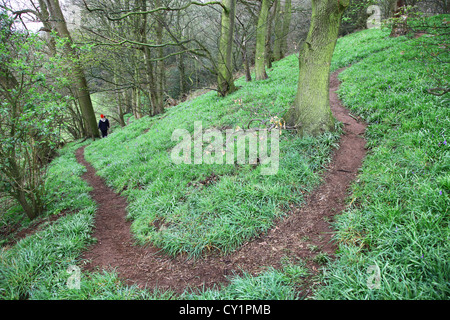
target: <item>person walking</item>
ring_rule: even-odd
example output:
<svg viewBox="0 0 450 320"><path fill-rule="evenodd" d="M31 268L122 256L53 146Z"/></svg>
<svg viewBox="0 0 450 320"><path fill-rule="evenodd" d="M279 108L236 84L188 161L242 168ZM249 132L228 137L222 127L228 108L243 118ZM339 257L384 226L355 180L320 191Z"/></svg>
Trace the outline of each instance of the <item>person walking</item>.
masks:
<svg viewBox="0 0 450 320"><path fill-rule="evenodd" d="M101 114L101 118L99 122L98 127L100 130L102 134L102 138L103 138L107 137L108 133L108 130L110 126L109 121L103 114Z"/></svg>

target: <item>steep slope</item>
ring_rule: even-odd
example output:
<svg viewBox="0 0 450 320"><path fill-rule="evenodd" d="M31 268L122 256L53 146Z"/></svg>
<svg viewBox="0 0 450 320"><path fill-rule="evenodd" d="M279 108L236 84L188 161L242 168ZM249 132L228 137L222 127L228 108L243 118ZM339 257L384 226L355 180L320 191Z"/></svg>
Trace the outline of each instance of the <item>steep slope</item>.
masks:
<svg viewBox="0 0 450 320"><path fill-rule="evenodd" d="M149 118L139 119L122 130L113 133L106 139L92 143L85 151L86 158L109 185L126 197L128 202L128 218L132 220L132 230L140 244L151 243L172 255L183 253L197 257L209 251L229 252L237 248L252 237L270 229L275 219L281 218L290 204L300 205L303 201L303 194L311 190L319 181L319 175L330 160L331 150L335 147L339 136L338 132L325 134L318 138L306 137L301 139L283 129L280 139L280 157L277 175L261 175L262 165L250 165L246 157L246 164L175 164L171 159L171 152L178 142L170 139L175 130L186 129L192 136L195 122L201 122L203 131L209 128L220 128L225 136L225 128L235 129L246 128L251 119L261 119L270 124L270 120L282 114L290 104L295 94L297 62L294 55L275 65L268 80L248 83L241 80L236 83L242 87L237 92L225 98L219 98L214 91L172 108L158 120Z"/></svg>
<svg viewBox="0 0 450 320"><path fill-rule="evenodd" d="M435 75L448 72L448 66L424 56L413 38L388 38L389 31L366 30L339 39L332 64L333 71L353 63L340 77L343 81L339 93L345 104L369 123L366 136L370 150L355 183L346 209L333 224L336 231L337 259L329 265L323 279L323 286L314 296L321 299L446 299L449 295L449 168L448 131L449 125L448 97L431 97L426 90L435 85ZM284 111L295 94L297 66L294 55L274 65L268 81L246 83L240 80L241 89L229 98L221 99L210 93L169 110L163 119L140 119L106 139L93 143L85 149L86 158L105 181L128 201L128 213L134 238L141 244L153 243L173 256L188 255L213 258L212 252L228 255L256 236L262 236L236 253L236 257L254 244L263 247L273 236L283 237L277 227L291 205L305 207L305 194L317 187L339 138L338 134L299 139L283 131L280 144L281 154L279 175L261 177L260 167L244 166L188 165L174 166L170 160L170 151L177 142L170 139L173 129L186 128L192 132L194 121L201 120L204 127L245 127L249 120L257 117L267 119ZM5 299L168 299L174 297L171 292L139 290L134 286L126 286L113 271L82 272L80 290L68 288L69 267L81 263L82 252L91 246L97 206L89 197L90 187L82 178L83 168L75 160L75 150L82 145L72 144L52 164L49 174L48 214L70 211L52 225L45 227L9 248L2 249L0 260L0 296ZM186 292L180 297L216 299L294 299L303 285L308 274L303 261L287 259L286 244L279 242L274 255L280 262L278 270L261 264L247 270L267 267L258 274L229 275L227 285L198 292ZM305 262L325 265L335 248L320 247L304 237L301 244L316 257ZM426 37L437 44L449 42L443 37ZM445 16L434 18L440 24ZM285 220L295 219L295 213Z"/></svg>

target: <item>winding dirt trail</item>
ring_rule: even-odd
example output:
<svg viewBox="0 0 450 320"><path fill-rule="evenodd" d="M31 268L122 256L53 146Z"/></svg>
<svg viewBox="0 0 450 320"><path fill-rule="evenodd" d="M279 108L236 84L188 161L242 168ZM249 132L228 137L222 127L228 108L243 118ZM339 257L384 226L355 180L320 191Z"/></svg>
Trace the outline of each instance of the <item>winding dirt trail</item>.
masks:
<svg viewBox="0 0 450 320"><path fill-rule="evenodd" d="M311 252L311 246L316 246L333 257L336 247L332 240L333 231L330 226L330 221L345 208L345 200L348 195L348 188L356 176L366 152L363 135L366 127L364 123L353 118L341 104L335 92L339 86L338 75L342 69L332 74L330 81L330 102L333 114L340 121L344 123L344 133L341 138L339 148L334 152L333 159L323 177L323 183L306 198L306 203L300 208L294 207L284 220L278 221L275 227L265 234L245 244L237 251L225 256L213 255L197 260L188 260L182 256L175 258L168 257L152 246L144 247L135 245L130 230L131 222L126 221L126 199L112 191L96 173L93 167L84 160L84 148L78 149L76 153L77 160L87 168L87 172L82 176L94 187L91 195L98 205L95 228L93 236L99 241L90 247L81 258L85 260L85 270L114 270L129 284L135 284L141 287L168 289L181 293L188 287L209 287L227 282L227 275L240 274L244 271L254 274L261 272L263 266L279 267L281 258L285 256L305 259L312 271L318 267L311 258L318 252Z"/></svg>

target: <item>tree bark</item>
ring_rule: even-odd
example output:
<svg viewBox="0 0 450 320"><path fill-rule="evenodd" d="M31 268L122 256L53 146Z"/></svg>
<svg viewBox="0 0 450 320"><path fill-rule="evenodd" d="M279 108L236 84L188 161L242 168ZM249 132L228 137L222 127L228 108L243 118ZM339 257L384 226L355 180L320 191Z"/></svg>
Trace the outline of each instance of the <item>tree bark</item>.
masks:
<svg viewBox="0 0 450 320"><path fill-rule="evenodd" d="M255 59L255 76L256 80L263 80L268 78L265 68L266 44L267 33L268 15L270 3L270 0L262 0L262 3L258 19L257 28L256 40Z"/></svg>
<svg viewBox="0 0 450 320"><path fill-rule="evenodd" d="M176 56L177 67L179 72L179 90L178 99L182 99L182 98L187 92L186 74L185 59L184 55L183 53ZM180 11L178 11L176 17L177 23L177 27L179 31L179 35L181 39L183 38L185 31L181 26L181 18Z"/></svg>
<svg viewBox="0 0 450 320"><path fill-rule="evenodd" d="M291 0L286 0L284 8L284 17L282 29L281 50L281 58L284 58L287 53L287 41L289 33L290 26L292 15Z"/></svg>
<svg viewBox="0 0 450 320"><path fill-rule="evenodd" d="M232 49L234 28L236 0L223 0L223 8L221 18L221 33L219 41L219 53L217 69L218 73L218 89L219 95L224 96L235 91L236 89L233 78L232 69Z"/></svg>
<svg viewBox="0 0 450 320"><path fill-rule="evenodd" d="M273 54L273 61L277 61L281 59L281 47L283 26L282 21L283 8L282 7L281 0L274 0L276 1L275 6L275 12L274 33L274 39Z"/></svg>
<svg viewBox="0 0 450 320"><path fill-rule="evenodd" d="M156 115L155 111L158 103L157 94L155 82L154 69L153 64L151 60L151 55L150 48L148 47L144 47L143 49L144 53L144 57L146 68L146 75L148 84L148 88L150 97L151 108L150 112L150 116Z"/></svg>
<svg viewBox="0 0 450 320"><path fill-rule="evenodd" d="M281 3L281 0L277 0L277 12L275 18L275 36L273 54L273 60L277 61L281 59L286 55L287 49L287 38L289 33L289 29L292 15L291 0L286 0L283 7Z"/></svg>
<svg viewBox="0 0 450 320"><path fill-rule="evenodd" d="M306 39L300 51L299 58L299 76L297 93L294 105L285 115L284 119L288 125L294 126L298 127L300 135L315 135L334 129L334 119L332 115L329 103L329 83L331 59L333 54L338 34L339 27L342 15L349 3L349 0L312 0L312 13L310 29Z"/></svg>
<svg viewBox="0 0 450 320"><path fill-rule="evenodd" d="M165 73L165 63L163 58L164 54L163 47L156 48L157 55L156 70L156 102L154 115L164 113L164 109ZM163 17L161 13L156 13L156 26L155 28L157 44L159 45L163 44L163 26L162 21ZM155 0L156 7L161 7L161 0Z"/></svg>
<svg viewBox="0 0 450 320"><path fill-rule="evenodd" d="M72 100L73 105L73 109L70 104L68 107L69 111L71 114L71 118L74 124L73 128L68 128L68 130L72 135L75 140L88 136L88 134L85 128L85 124L76 99ZM73 97L75 94L71 93Z"/></svg>
<svg viewBox="0 0 450 320"><path fill-rule="evenodd" d="M247 44L245 39L244 42L242 46L242 51L243 61L246 79L247 82L251 82L252 80L250 68L250 65L247 50Z"/></svg>
<svg viewBox="0 0 450 320"><path fill-rule="evenodd" d="M118 119L117 117L120 126L123 127L125 127L126 126L124 118L124 114L122 106L122 98L120 93L116 93L117 101L117 109Z"/></svg>
<svg viewBox="0 0 450 320"><path fill-rule="evenodd" d="M269 4L270 10L269 8L269 13L267 31L266 41L265 52L265 62L268 69L272 68L273 56L272 48L272 44L273 24L276 13L277 7L277 1L275 0L276 1L271 1L271 4ZM272 11L272 13L270 13L272 6L274 7Z"/></svg>
<svg viewBox="0 0 450 320"><path fill-rule="evenodd" d="M80 107L86 127L90 136L94 138L99 138L99 133L95 115L86 78L82 67L79 61L76 51L73 47L73 42L60 7L58 0L43 0L45 4L52 22L52 27L60 37L67 39L66 48L66 53L68 57L72 62L72 66L74 85L76 94L76 98L79 102Z"/></svg>
<svg viewBox="0 0 450 320"><path fill-rule="evenodd" d="M179 92L178 99L181 99L186 92L187 94L186 76L185 67L184 56L184 54L177 55L177 66L179 73Z"/></svg>

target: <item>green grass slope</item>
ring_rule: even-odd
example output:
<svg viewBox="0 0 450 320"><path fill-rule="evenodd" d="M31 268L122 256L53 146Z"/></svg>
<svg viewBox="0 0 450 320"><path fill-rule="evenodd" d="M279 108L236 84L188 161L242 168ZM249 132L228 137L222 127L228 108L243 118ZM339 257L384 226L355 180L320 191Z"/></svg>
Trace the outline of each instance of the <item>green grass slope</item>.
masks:
<svg viewBox="0 0 450 320"><path fill-rule="evenodd" d="M319 181L319 174L330 159L330 153L338 138L338 133L328 133L316 138L308 137L301 139L283 130L280 140L280 160L278 173L274 175L261 175L261 166L244 165L190 164L176 164L170 159L171 151L178 141L170 141L175 129L185 129L192 133L195 121L200 121L204 129L226 127L236 129L246 127L249 120L256 118L269 119L284 112L295 96L298 65L296 57L292 56L275 64L268 81L255 81L247 83L241 79L236 84L242 87L235 93L224 98L219 98L216 92L211 92L170 109L158 120L147 117L134 122L120 131L113 132L107 139L96 141L86 148L85 153L87 158L101 176L117 191L126 195L129 202L128 217L133 221L132 230L141 244L149 242L174 255L182 253L197 257L210 250L231 251L252 237L271 228L275 219L283 215L289 203L302 204L303 193L311 190ZM198 183L211 176L217 176L216 181L208 185Z"/></svg>
<svg viewBox="0 0 450 320"><path fill-rule="evenodd" d="M349 207L335 222L339 247L338 258L326 268L321 287L314 293L317 299L448 299L450 286L449 253L449 147L447 141L449 124L448 98L430 96L425 90L436 85L434 75L448 74L448 67L423 54L414 38L388 38L389 31L366 30L338 39L331 70L354 64L340 75L343 83L339 94L346 105L369 122L366 136L370 150L358 180L354 185ZM240 90L223 100L212 92L173 108L159 119L143 118L112 134L106 139L94 142L86 148L87 158L114 189L126 195L129 202L129 218L133 220L133 232L140 243L152 242L174 255L180 253L198 256L209 250L231 251L253 236L270 228L276 218L284 214L284 207L289 203L302 204L304 192L309 192L319 181L319 174L327 163L339 134L326 134L317 138L298 138L284 131L280 143L281 154L278 175L260 176L260 167L225 165L174 165L170 158L170 151L176 143L170 139L173 130L184 128L192 132L194 121L202 121L203 129L214 127L244 127L250 119L281 115L295 97L298 65L294 54L275 64L267 81L246 82L239 79ZM71 144L51 165L48 181L47 214L69 210L69 214L9 248L0 251L0 299L7 299L259 299L295 299L299 297L298 288L307 272L301 261L283 261L283 269L268 268L258 276L231 277L229 286L175 296L171 292L147 291L123 285L115 273L82 273L79 290L67 286L71 273L69 267L78 263L81 251L94 240L91 235L96 206L89 197L89 187L81 178L84 169L76 162L74 152L81 144ZM370 286L371 275L372 265L380 269L379 286ZM217 182L207 186L197 183L213 174L218 176ZM163 223L157 230L153 223L157 219ZM445 41L438 37L429 37L427 41ZM433 19L440 23L442 16Z"/></svg>
<svg viewBox="0 0 450 320"><path fill-rule="evenodd" d="M448 82L450 57L448 51L448 38L434 31L435 35L416 39L399 39L395 45L377 53L372 54L341 73L340 77L343 82L339 91L343 102L354 113L360 115L370 124L366 134L370 151L364 163L358 182L354 185L352 198L353 204L336 222L339 258L326 274L326 285L316 296L325 299L448 299L450 295L450 200L450 146L448 142L450 125L449 95L439 97L428 94L427 89L438 86L437 78ZM443 43L447 43L447 51L443 50L437 60L426 51L444 48ZM439 27L445 16L430 19Z"/></svg>
<svg viewBox="0 0 450 320"><path fill-rule="evenodd" d="M261 176L259 167L226 165L175 165L170 158L170 151L177 144L170 139L175 129L186 129L192 134L194 121L201 121L204 130L208 128L244 128L251 119L260 118L267 120L275 116L280 117L293 102L297 86L298 61L294 55L275 63L268 80L247 83L241 78L236 84L242 88L225 98L219 98L214 91L172 108L158 120L146 117L134 122L129 126L110 135L107 139L96 142L86 148L86 156L103 178L117 191L125 193L129 202L129 218L133 220L132 231L141 244L150 242L171 254L186 253L193 256L200 256L203 252L215 249L225 252L233 250L252 237L271 228L275 219L283 215L288 203L301 204L304 192L309 192L318 183L321 170L328 163L331 148L335 146L338 137L337 133L329 133L317 138L298 138L286 132L281 136L279 172L273 176ZM342 38L336 50L342 58L333 62L332 71L390 46L399 40L387 38L385 32L373 30ZM212 175L220 176L218 181L209 186L199 188L194 182L201 181ZM163 224L159 229L153 226Z"/></svg>

